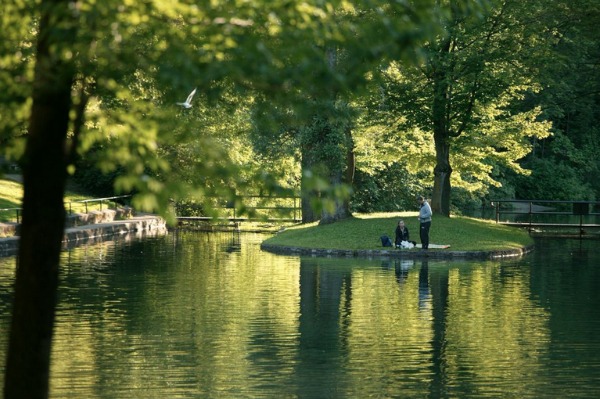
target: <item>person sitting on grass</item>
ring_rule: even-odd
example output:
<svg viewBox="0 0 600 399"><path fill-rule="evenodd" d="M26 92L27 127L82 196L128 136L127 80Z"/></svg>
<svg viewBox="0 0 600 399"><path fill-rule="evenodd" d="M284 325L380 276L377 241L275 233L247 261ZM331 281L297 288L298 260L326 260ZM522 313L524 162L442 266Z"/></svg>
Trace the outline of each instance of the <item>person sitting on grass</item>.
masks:
<svg viewBox="0 0 600 399"><path fill-rule="evenodd" d="M405 225L404 220L399 220L395 232L395 245L397 248L402 247L414 247L416 244L416 242L410 240L409 230ZM406 244L413 244L411 246Z"/></svg>

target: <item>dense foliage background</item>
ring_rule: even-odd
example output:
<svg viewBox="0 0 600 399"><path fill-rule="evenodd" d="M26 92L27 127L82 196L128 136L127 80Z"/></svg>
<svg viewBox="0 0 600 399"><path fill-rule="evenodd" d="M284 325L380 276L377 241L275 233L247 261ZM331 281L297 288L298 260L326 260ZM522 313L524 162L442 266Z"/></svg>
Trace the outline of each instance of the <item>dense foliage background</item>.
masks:
<svg viewBox="0 0 600 399"><path fill-rule="evenodd" d="M81 72L74 84L75 101L85 106L84 126L75 143L70 171L77 183L99 196L132 191L141 193L138 205L151 210L179 202L202 202L207 196L270 192L278 188L317 193L340 184L352 187L347 211L412 210L416 194L436 195L436 170L450 170L448 188L438 194L449 201L453 212L485 203L494 198L595 200L600 192L598 151L599 35L595 27L600 18L600 6L594 1L539 0L524 2L509 0L467 4L449 1L444 12L429 14L427 4L414 9L418 16L408 25L393 20L407 10L384 6L375 12L359 3L340 2L336 8L314 5L262 15L252 6L236 7L233 1L221 7L150 8L106 5L80 9L77 65ZM15 2L13 12L3 16L4 25L12 28L3 32L0 113L1 155L18 163L24 147L34 56L36 14L17 14L27 8L27 2ZM199 88L191 110L181 109L174 102L182 101L193 87ZM441 155L434 138L445 134L446 159ZM324 180L302 183L306 171ZM306 16L304 26L298 22L301 14Z"/></svg>
<svg viewBox="0 0 600 399"><path fill-rule="evenodd" d="M24 178L23 213L13 315L6 373L5 398L46 397L59 259L65 217L63 199L68 176L102 197L110 192L135 193L134 206L141 210L158 211L172 220L177 212L209 212L217 200L244 210L243 194L302 195L302 221L334 222L358 211L412 209L415 195L431 196L433 212L442 215L495 198L592 200L598 197L600 158L598 126L599 110L600 3L594 0L438 0L401 1L367 0L309 0L135 1L8 0L2 3L0 46L0 155L21 167ZM190 109L177 105L196 89Z"/></svg>

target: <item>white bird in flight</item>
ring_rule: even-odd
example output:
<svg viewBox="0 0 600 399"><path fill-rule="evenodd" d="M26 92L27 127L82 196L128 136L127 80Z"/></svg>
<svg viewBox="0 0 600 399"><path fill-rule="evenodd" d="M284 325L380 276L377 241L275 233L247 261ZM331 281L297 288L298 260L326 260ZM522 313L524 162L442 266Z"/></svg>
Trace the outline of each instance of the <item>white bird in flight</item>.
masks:
<svg viewBox="0 0 600 399"><path fill-rule="evenodd" d="M188 96L184 103L180 102L176 103L176 104L188 109L192 107L191 102L196 92L196 87Z"/></svg>

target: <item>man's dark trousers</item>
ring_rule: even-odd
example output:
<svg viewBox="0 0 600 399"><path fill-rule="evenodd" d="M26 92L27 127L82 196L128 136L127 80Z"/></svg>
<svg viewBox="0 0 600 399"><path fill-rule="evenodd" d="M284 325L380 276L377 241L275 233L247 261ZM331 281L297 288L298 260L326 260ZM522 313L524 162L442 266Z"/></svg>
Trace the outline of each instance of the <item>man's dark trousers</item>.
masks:
<svg viewBox="0 0 600 399"><path fill-rule="evenodd" d="M429 232L431 225L431 221L427 222L424 222L420 223L420 238L422 245L422 249L428 249L429 243Z"/></svg>

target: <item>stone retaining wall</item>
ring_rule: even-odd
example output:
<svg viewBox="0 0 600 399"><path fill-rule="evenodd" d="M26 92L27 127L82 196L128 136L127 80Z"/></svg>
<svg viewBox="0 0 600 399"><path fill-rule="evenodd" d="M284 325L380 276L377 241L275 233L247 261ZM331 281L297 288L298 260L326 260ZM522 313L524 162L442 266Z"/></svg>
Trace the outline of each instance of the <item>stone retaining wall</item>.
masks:
<svg viewBox="0 0 600 399"><path fill-rule="evenodd" d="M162 235L167 233L167 227L164 219L154 215L142 215L132 217L126 220L115 220L111 222L93 224L73 227L65 229L63 244L64 248L71 248L79 245L100 242L109 237L117 237L140 238L150 236ZM0 238L0 256L8 256L16 254L18 250L19 236Z"/></svg>
<svg viewBox="0 0 600 399"><path fill-rule="evenodd" d="M98 211L92 211L88 213L74 213L67 216L66 223L66 228L72 227L95 224L110 222L117 220L123 220L130 219L133 215L133 210L129 207L123 207L115 209L109 209Z"/></svg>
<svg viewBox="0 0 600 399"><path fill-rule="evenodd" d="M372 259L387 258L422 259L426 258L431 259L502 259L522 256L533 250L533 246L518 249L491 251L453 251L445 249L415 250L396 249L386 250L344 250L303 248L287 246L271 245L262 243L261 249L269 252L281 254L296 255L319 257L360 257Z"/></svg>
<svg viewBox="0 0 600 399"><path fill-rule="evenodd" d="M18 224L14 223L0 223L0 238L7 237L11 237L16 235L17 234L17 230Z"/></svg>
<svg viewBox="0 0 600 399"><path fill-rule="evenodd" d="M70 228L65 230L65 234L63 242L67 242L88 240L99 237L119 235L142 232L166 231L166 223L162 218L153 216L147 216L145 217L137 217L122 221L117 221L110 223L99 223L91 225L81 226Z"/></svg>
<svg viewBox="0 0 600 399"><path fill-rule="evenodd" d="M68 228L80 226L111 222L118 220L126 220L133 217L133 209L129 207L122 207L115 209L107 209L99 211L92 211L88 213L74 213L67 215L65 222L65 227ZM0 237L9 237L18 235L18 231L19 223L0 223Z"/></svg>
<svg viewBox="0 0 600 399"><path fill-rule="evenodd" d="M19 238L15 236L12 237L0 238L0 257L4 256L8 256L12 255L16 253L18 249Z"/></svg>

